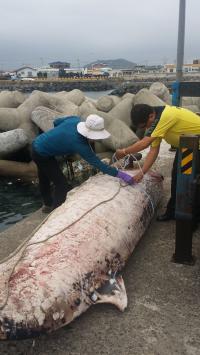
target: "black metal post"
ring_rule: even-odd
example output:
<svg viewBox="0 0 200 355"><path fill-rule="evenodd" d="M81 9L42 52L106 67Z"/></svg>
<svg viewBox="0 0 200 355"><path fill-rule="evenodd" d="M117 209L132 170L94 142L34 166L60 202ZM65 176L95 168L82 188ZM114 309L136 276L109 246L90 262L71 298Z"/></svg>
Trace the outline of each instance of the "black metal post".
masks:
<svg viewBox="0 0 200 355"><path fill-rule="evenodd" d="M189 264L191 265L194 264L194 258L192 254L192 238L193 230L195 219L195 211L197 184L196 180L197 172L198 160L199 136L188 136L184 135L180 137L179 156L177 174L176 211L175 210L176 220L176 237L175 252L173 256L173 261L178 263Z"/></svg>

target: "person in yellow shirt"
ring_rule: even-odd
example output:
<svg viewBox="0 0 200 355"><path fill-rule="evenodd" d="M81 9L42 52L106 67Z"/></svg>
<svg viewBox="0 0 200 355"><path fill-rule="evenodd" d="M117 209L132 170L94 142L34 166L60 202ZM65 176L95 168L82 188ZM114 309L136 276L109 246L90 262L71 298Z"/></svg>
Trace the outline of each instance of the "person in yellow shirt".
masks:
<svg viewBox="0 0 200 355"><path fill-rule="evenodd" d="M171 145L177 148L179 147L179 139L182 134L200 134L200 117L196 114L186 109L169 105L158 107L154 107L144 104L136 104L131 111L131 118L133 125L137 128L145 128L146 130L144 138L132 145L126 148L116 150L116 157L119 159L129 154L134 154L150 146L150 150L146 158L141 172L138 173L134 178L135 182L140 182L145 174L151 167L159 154L160 144L163 139ZM156 219L160 221L165 221L176 218L175 217L176 187L177 173L178 149L175 156L172 172L171 187L171 196L168 202L166 212L162 215Z"/></svg>

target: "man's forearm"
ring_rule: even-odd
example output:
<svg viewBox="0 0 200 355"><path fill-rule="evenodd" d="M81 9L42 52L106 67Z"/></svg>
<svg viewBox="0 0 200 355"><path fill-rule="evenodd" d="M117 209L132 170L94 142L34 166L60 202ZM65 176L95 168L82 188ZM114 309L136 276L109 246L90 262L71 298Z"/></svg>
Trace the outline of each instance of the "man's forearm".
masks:
<svg viewBox="0 0 200 355"><path fill-rule="evenodd" d="M145 137L145 138L126 148L125 149L125 153L128 154L133 154L141 151L145 149L151 144L154 139L153 137L153 139L150 137Z"/></svg>
<svg viewBox="0 0 200 355"><path fill-rule="evenodd" d="M146 157L145 161L142 168L144 174L149 170L155 161L158 155L160 146L154 148L153 149L152 147Z"/></svg>
<svg viewBox="0 0 200 355"><path fill-rule="evenodd" d="M130 154L134 154L143 150L149 146L151 145L151 143L157 138L149 137L145 137L141 140L140 140L134 144L126 148L121 149L117 149L116 153L116 157L117 159L121 159L127 155Z"/></svg>

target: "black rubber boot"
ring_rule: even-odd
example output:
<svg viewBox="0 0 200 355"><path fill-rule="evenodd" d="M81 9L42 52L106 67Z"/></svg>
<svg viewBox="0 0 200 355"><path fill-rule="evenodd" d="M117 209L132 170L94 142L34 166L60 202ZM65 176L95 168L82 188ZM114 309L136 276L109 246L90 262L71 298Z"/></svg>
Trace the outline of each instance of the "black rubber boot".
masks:
<svg viewBox="0 0 200 355"><path fill-rule="evenodd" d="M165 210L167 211L163 214L158 216L157 217L157 221L162 222L168 221L171 220L175 220L175 215L174 211Z"/></svg>

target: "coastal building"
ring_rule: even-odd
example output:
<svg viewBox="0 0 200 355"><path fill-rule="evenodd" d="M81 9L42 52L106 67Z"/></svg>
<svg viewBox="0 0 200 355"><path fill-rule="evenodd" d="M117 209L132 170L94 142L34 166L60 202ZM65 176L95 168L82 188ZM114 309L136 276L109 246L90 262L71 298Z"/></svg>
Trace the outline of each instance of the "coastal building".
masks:
<svg viewBox="0 0 200 355"><path fill-rule="evenodd" d="M111 73L110 72L111 77L115 78L119 78L128 79L134 78L138 75L143 74L159 74L163 72L163 68L161 65L155 66L136 65L134 68L126 69L113 69Z"/></svg>
<svg viewBox="0 0 200 355"><path fill-rule="evenodd" d="M15 69L16 76L19 78L33 78L37 77L37 71L39 71L35 68L33 68L29 66L25 66L20 68L16 70Z"/></svg>
<svg viewBox="0 0 200 355"><path fill-rule="evenodd" d="M40 78L58 78L59 76L59 70L61 70L57 68L53 68L49 66L43 66L45 67L38 68L38 72L37 76Z"/></svg>
<svg viewBox="0 0 200 355"><path fill-rule="evenodd" d="M193 64L200 64L200 59L194 59L193 62Z"/></svg>
<svg viewBox="0 0 200 355"><path fill-rule="evenodd" d="M12 77L11 76L10 72L2 70L0 70L0 80L8 80Z"/></svg>
<svg viewBox="0 0 200 355"><path fill-rule="evenodd" d="M80 74L84 74L85 73L85 69L83 68L77 68L73 67L75 68L64 68L65 73L68 74L73 73L71 74L76 74L76 73Z"/></svg>
<svg viewBox="0 0 200 355"><path fill-rule="evenodd" d="M88 68L88 69L99 70L107 66L106 65L105 63L94 63L89 67Z"/></svg>
<svg viewBox="0 0 200 355"><path fill-rule="evenodd" d="M196 59L192 61L194 62L190 64L184 64L183 67L183 72L186 73L196 73L200 72L200 59ZM164 67L165 72L169 74L176 73L176 64L165 64Z"/></svg>
<svg viewBox="0 0 200 355"><path fill-rule="evenodd" d="M112 72L112 68L107 66L105 63L93 63L93 64L86 68L84 69L88 71L84 74L95 76L101 76L103 75L110 76L111 72Z"/></svg>
<svg viewBox="0 0 200 355"><path fill-rule="evenodd" d="M81 78L87 73L87 69L78 67L74 67L72 68L66 68L61 71L60 71L59 75L60 77L71 78Z"/></svg>
<svg viewBox="0 0 200 355"><path fill-rule="evenodd" d="M87 75L98 76L103 76L101 75L110 76L111 71L112 73L112 68L104 67L100 68L95 68L87 69Z"/></svg>

